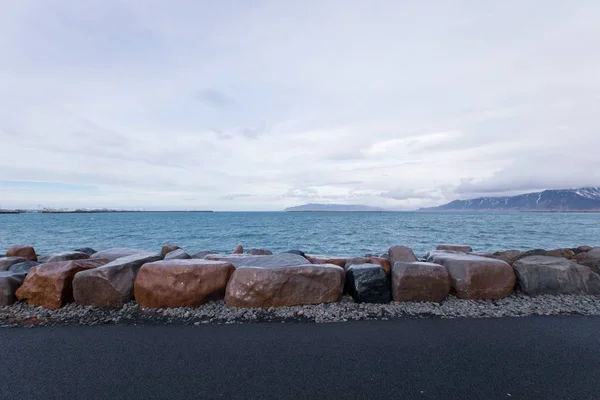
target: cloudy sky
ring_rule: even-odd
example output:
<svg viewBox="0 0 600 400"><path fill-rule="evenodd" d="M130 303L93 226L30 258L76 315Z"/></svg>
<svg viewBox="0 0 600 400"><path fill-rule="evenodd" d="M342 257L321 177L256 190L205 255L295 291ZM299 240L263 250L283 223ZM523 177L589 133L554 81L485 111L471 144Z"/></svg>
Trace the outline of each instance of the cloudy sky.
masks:
<svg viewBox="0 0 600 400"><path fill-rule="evenodd" d="M0 206L5 207L105 207L162 209L271 210L309 202L355 203L411 210L461 198L600 184L600 1L387 1L325 0L313 1L209 0L0 0Z"/></svg>

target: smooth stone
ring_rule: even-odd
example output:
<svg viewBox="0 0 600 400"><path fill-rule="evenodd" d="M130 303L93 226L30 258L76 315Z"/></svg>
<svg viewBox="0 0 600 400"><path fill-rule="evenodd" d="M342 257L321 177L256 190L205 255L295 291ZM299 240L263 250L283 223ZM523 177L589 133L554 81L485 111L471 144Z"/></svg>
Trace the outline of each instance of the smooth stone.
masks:
<svg viewBox="0 0 600 400"><path fill-rule="evenodd" d="M1 258L0 259L0 271L7 271L12 265L20 263L27 261L25 258L21 257L3 257Z"/></svg>
<svg viewBox="0 0 600 400"><path fill-rule="evenodd" d="M286 253L299 255L305 258L306 258L306 254L302 251L298 250L291 249L293 250L288 250L280 253L280 254L284 254Z"/></svg>
<svg viewBox="0 0 600 400"><path fill-rule="evenodd" d="M109 262L105 259L89 259L85 260L60 261L41 264L30 269L22 285L16 292L16 297L20 300L26 300L30 305L39 306L49 309L57 309L63 306L67 303L73 301L73 295L72 282L75 275L78 272L96 268Z"/></svg>
<svg viewBox="0 0 600 400"><path fill-rule="evenodd" d="M269 268L276 268L301 265L307 264L307 260L305 258L294 254L283 253L279 254L262 256L241 254L235 255L232 254L226 255L215 254L206 256L206 260L223 261L233 264L236 268L246 266L251 266Z"/></svg>
<svg viewBox="0 0 600 400"><path fill-rule="evenodd" d="M517 277L517 288L522 292L527 295L533 296L543 294L559 295L560 294L591 294L595 295L600 294L600 276L592 271L587 267L580 265L573 261L561 257L539 256L529 256L516 261L513 266Z"/></svg>
<svg viewBox="0 0 600 400"><path fill-rule="evenodd" d="M570 249L562 248L560 249L555 249L547 251L546 255L552 257L561 257L567 259L571 259L575 256L575 252Z"/></svg>
<svg viewBox="0 0 600 400"><path fill-rule="evenodd" d="M331 264L316 265L312 264L305 264L280 268L242 267L235 270L232 275L226 290L225 302L230 307L264 308L316 304L334 302L339 300L343 292L344 280L344 268Z"/></svg>
<svg viewBox="0 0 600 400"><path fill-rule="evenodd" d="M596 247L591 249L586 252L576 255L572 260L591 269L595 272L600 274L600 247Z"/></svg>
<svg viewBox="0 0 600 400"><path fill-rule="evenodd" d="M513 258L509 264L513 265L514 263L520 259L527 257L536 255L543 256L547 256L548 254L547 250L541 249L533 249L521 253L521 254Z"/></svg>
<svg viewBox="0 0 600 400"><path fill-rule="evenodd" d="M75 302L79 304L103 307L110 307L119 308L133 299L134 280L139 270L143 264L160 260L161 256L157 254L149 252L142 252L117 259L101 267L77 273L73 281L73 291Z"/></svg>
<svg viewBox="0 0 600 400"><path fill-rule="evenodd" d="M8 269L8 271L16 273L26 273L34 266L40 265L40 263L39 262L31 261L25 261L20 263L14 264Z"/></svg>
<svg viewBox="0 0 600 400"><path fill-rule="evenodd" d="M436 250L449 250L464 253L472 253L473 251L472 247L468 245L452 244L441 244L436 247Z"/></svg>
<svg viewBox="0 0 600 400"><path fill-rule="evenodd" d="M96 250L92 249L94 248L86 247L81 247L83 248L74 249L74 251L81 252L86 254L90 256L91 256L96 253Z"/></svg>
<svg viewBox="0 0 600 400"><path fill-rule="evenodd" d="M55 253L49 254L38 257L38 261L41 263L47 263L63 261L81 260L90 258L90 255L82 252L74 251L70 251L66 252Z"/></svg>
<svg viewBox="0 0 600 400"><path fill-rule="evenodd" d="M243 254L244 252L243 246L242 245L238 245L232 252L232 254Z"/></svg>
<svg viewBox="0 0 600 400"><path fill-rule="evenodd" d="M486 256L487 257L501 260L506 262L511 265L512 265L517 258L523 254L523 252L519 250L507 250L503 251L499 251L495 252L490 255Z"/></svg>
<svg viewBox="0 0 600 400"><path fill-rule="evenodd" d="M192 259L202 259L206 258L206 256L213 254L218 254L218 252L216 251L200 251L192 255Z"/></svg>
<svg viewBox="0 0 600 400"><path fill-rule="evenodd" d="M176 250L180 249L180 247L175 245L167 244L162 246L160 255L164 258L170 253Z"/></svg>
<svg viewBox="0 0 600 400"><path fill-rule="evenodd" d="M8 306L13 304L17 299L15 294L17 290L22 284L27 274L26 272L0 271L0 306Z"/></svg>
<svg viewBox="0 0 600 400"><path fill-rule="evenodd" d="M381 266L374 264L364 263L366 264L356 264L349 267L346 273L346 284L347 290L356 302L361 303L387 303L391 301L390 281L389 277Z"/></svg>
<svg viewBox="0 0 600 400"><path fill-rule="evenodd" d="M515 274L511 266L507 263L501 260L447 251L436 251L431 253L427 261L445 266L448 270L450 276L452 288L458 298L465 299L499 299L510 295L513 291L516 280Z"/></svg>
<svg viewBox="0 0 600 400"><path fill-rule="evenodd" d="M584 245L576 248L577 252L580 253L587 252L593 249L591 246Z"/></svg>
<svg viewBox="0 0 600 400"><path fill-rule="evenodd" d="M343 257L323 255L306 255L305 258L313 264L332 264L337 265L343 268L345 267L347 261L351 257Z"/></svg>
<svg viewBox="0 0 600 400"><path fill-rule="evenodd" d="M183 250L181 249L177 249L165 254L167 255L163 258L166 260L185 259L191 259L192 257Z"/></svg>
<svg viewBox="0 0 600 400"><path fill-rule="evenodd" d="M438 264L426 262L396 262L392 268L392 294L394 301L427 302L440 302L446 298L449 294L451 289L451 283L450 276L446 267Z"/></svg>
<svg viewBox="0 0 600 400"><path fill-rule="evenodd" d="M231 275L236 268L230 263L206 260L179 260L166 260L148 263L144 264L140 269L135 280L134 291L135 299L140 306L158 308L191 307L196 307L210 300L224 299L225 290Z"/></svg>
<svg viewBox="0 0 600 400"><path fill-rule="evenodd" d="M14 245L9 248L6 253L6 257L21 257L28 261L37 261L37 256L34 248L30 246L22 245Z"/></svg>
<svg viewBox="0 0 600 400"><path fill-rule="evenodd" d="M411 248L404 246L391 246L388 251L388 257L391 265L393 266L397 261L412 262L417 261L417 258Z"/></svg>
<svg viewBox="0 0 600 400"><path fill-rule="evenodd" d="M108 259L109 261L113 261L123 257L132 256L138 254L149 254L149 252L142 250L138 249L124 248L109 248L111 249L102 250L93 254L90 258L99 258Z"/></svg>
<svg viewBox="0 0 600 400"><path fill-rule="evenodd" d="M253 255L271 255L273 254L272 251L265 249L253 249L255 248L248 250L248 254Z"/></svg>

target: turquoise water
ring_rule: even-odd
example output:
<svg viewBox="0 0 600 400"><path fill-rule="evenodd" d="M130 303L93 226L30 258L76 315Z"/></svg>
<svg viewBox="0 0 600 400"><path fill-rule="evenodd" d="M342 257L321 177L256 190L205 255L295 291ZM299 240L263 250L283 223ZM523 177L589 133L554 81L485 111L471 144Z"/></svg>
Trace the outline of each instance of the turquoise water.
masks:
<svg viewBox="0 0 600 400"><path fill-rule="evenodd" d="M67 250L87 246L97 249L116 247L130 247L156 251L165 243L177 244L190 253L203 250L231 251L239 242L247 248L258 247L279 251L299 249L309 253L325 253L333 255L362 255L370 252L379 253L396 244L409 245L417 254L422 255L440 243L465 243L480 251L491 251L503 249L516 249L574 247L585 244L600 245L600 214L584 213L413 213L409 212L343 213L226 212L220 213L175 213L156 212L150 213L76 214L34 214L0 215L0 251L4 251L12 244L32 244L39 253Z"/></svg>

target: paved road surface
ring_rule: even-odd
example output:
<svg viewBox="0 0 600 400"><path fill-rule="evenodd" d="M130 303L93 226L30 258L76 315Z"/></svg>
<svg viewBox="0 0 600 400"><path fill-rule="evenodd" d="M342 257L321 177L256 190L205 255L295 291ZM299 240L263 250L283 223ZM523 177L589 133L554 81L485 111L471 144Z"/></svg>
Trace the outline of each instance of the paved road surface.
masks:
<svg viewBox="0 0 600 400"><path fill-rule="evenodd" d="M0 399L179 399L241 398L278 399L288 398L343 399L600 399L600 317L531 317L510 319L410 320L349 322L338 324L272 324L180 326L134 326L66 327L23 329L0 329Z"/></svg>

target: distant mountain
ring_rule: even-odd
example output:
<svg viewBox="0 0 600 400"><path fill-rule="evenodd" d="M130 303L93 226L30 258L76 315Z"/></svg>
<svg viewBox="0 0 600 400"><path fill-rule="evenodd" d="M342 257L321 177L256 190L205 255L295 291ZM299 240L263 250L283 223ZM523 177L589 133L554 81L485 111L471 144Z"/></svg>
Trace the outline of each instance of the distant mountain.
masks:
<svg viewBox="0 0 600 400"><path fill-rule="evenodd" d="M525 211L600 211L600 187L585 187L576 189L550 190L513 196L499 197L485 197L467 200L456 200L438 207L422 208L418 211L485 211L489 210L496 211L508 210Z"/></svg>
<svg viewBox="0 0 600 400"><path fill-rule="evenodd" d="M376 211L386 211L385 209L363 205L353 205L331 204L319 204L311 203L287 208L283 211L290 212L324 212L328 211L347 212L351 211L358 212L362 212L367 211L371 212Z"/></svg>

